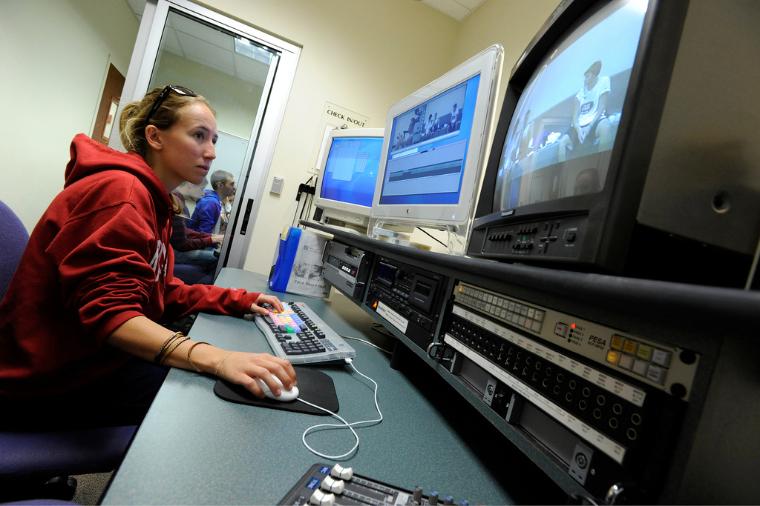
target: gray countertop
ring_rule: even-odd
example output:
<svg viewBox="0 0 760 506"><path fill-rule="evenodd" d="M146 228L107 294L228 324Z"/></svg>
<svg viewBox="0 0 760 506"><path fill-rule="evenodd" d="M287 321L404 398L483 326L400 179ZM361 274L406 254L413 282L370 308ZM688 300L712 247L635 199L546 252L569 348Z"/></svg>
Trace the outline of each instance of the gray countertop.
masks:
<svg viewBox="0 0 760 506"><path fill-rule="evenodd" d="M333 423L335 419L225 402L213 394L214 378L176 369L168 375L104 497L102 504L273 504L280 500L312 463L325 461L304 448L300 437L306 428L317 423ZM474 503L501 504L513 502L492 473L502 472L488 467L450 426L442 412L431 403L406 376L389 367L390 356L363 343L350 340L356 351L355 368L379 382L379 403L384 416L382 424L357 430L361 439L358 451L341 465L353 467L356 472L404 488L419 486ZM271 351L253 322L230 317L200 314L191 331L191 336L226 348L257 352ZM282 300L305 300L325 322L342 335L371 339L379 345L389 345L368 334L371 318L334 290L329 300L278 294ZM349 421L376 419L372 385L345 367L319 367L333 379L340 404L339 413ZM337 454L347 451L355 441L348 430L318 431L309 436L309 443L322 453ZM260 275L236 269L224 269L216 284L266 292L266 279Z"/></svg>

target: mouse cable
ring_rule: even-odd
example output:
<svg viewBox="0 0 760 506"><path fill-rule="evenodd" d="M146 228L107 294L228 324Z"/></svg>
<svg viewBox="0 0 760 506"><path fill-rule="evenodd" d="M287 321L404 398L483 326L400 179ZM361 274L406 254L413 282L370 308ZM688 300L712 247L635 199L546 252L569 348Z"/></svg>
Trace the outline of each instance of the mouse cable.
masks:
<svg viewBox="0 0 760 506"><path fill-rule="evenodd" d="M379 406L377 397L378 391L378 384L371 378L360 372L353 364L352 359L346 359L346 363L358 374L367 379L374 385L374 401L376 409L379 415L378 419L353 422L349 423L337 414L322 407L300 398L296 399L303 403L323 411L333 416L344 423L341 424L318 424L307 428L302 435L302 441L305 447L310 451L320 457L332 460L340 460L349 457L357 450L359 443L359 437L353 427L360 425L373 425L382 422L383 416ZM353 433L356 442L350 450L340 455L327 455L319 452L310 446L306 440L306 435L318 429L340 429L347 428Z"/></svg>

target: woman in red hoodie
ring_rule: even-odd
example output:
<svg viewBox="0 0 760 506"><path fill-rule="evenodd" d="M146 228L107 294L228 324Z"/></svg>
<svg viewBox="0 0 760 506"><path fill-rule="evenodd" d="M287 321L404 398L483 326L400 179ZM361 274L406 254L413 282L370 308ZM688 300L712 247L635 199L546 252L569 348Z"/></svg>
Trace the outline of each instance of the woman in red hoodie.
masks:
<svg viewBox="0 0 760 506"><path fill-rule="evenodd" d="M256 395L263 396L256 379L261 378L276 394L279 390L274 375L289 389L296 383L295 372L289 362L267 354L236 352L199 342L157 324L199 311L241 316L245 313L266 314L265 303L280 311L283 306L275 296L205 285L186 285L172 276L173 254L170 244L172 215L171 191L184 181L198 183L206 176L214 159L217 128L214 112L204 98L183 87L168 86L152 90L142 100L126 105L120 120L121 139L128 153L117 152L79 133L71 143L71 159L66 168L64 190L54 199L31 234L27 248L0 308L0 412L4 413L0 425L44 423L52 426L139 422L166 373L166 365L211 374L245 387Z"/></svg>

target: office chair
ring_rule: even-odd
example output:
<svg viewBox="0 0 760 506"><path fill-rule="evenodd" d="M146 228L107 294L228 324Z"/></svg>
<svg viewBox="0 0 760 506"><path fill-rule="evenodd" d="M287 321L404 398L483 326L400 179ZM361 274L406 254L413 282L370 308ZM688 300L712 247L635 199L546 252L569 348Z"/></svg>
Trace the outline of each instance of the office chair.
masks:
<svg viewBox="0 0 760 506"><path fill-rule="evenodd" d="M68 475L111 471L119 464L136 430L136 426L118 426L89 429L57 431L53 428L49 431L0 431L0 502L28 498L50 498L67 500L72 498L76 489L76 480ZM18 265L28 239L28 233L14 212L0 200L0 299L4 295Z"/></svg>

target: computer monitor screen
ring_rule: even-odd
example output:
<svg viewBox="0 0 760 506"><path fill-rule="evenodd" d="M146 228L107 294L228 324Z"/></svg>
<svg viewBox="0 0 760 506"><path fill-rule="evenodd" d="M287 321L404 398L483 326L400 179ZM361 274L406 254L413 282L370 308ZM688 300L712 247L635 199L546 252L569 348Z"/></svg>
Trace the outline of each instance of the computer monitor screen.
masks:
<svg viewBox="0 0 760 506"><path fill-rule="evenodd" d="M605 183L610 160L610 154L616 135L647 8L647 0L608 3L581 23L551 50L540 64L520 96L506 135L495 189L494 212L504 212L530 204L601 191Z"/></svg>
<svg viewBox="0 0 760 506"><path fill-rule="evenodd" d="M384 129L352 129L350 130L334 130L326 134L321 151L319 189L315 204L325 212L327 217L355 223L367 221L372 204L384 136Z"/></svg>
<svg viewBox="0 0 760 506"><path fill-rule="evenodd" d="M393 121L385 177L380 197L380 204L399 204L403 203L426 204L455 204L459 201L464 165L472 127L480 75L475 75L464 82L395 117Z"/></svg>
<svg viewBox="0 0 760 506"><path fill-rule="evenodd" d="M493 118L493 108L501 65L503 48L495 44L391 107L386 124L387 137L381 161L372 217L385 220L437 225L465 223L471 215L480 179L486 142Z"/></svg>
<svg viewBox="0 0 760 506"><path fill-rule="evenodd" d="M383 140L383 137L341 137L334 138L327 157L321 185L321 198L333 200L367 207L371 207Z"/></svg>

